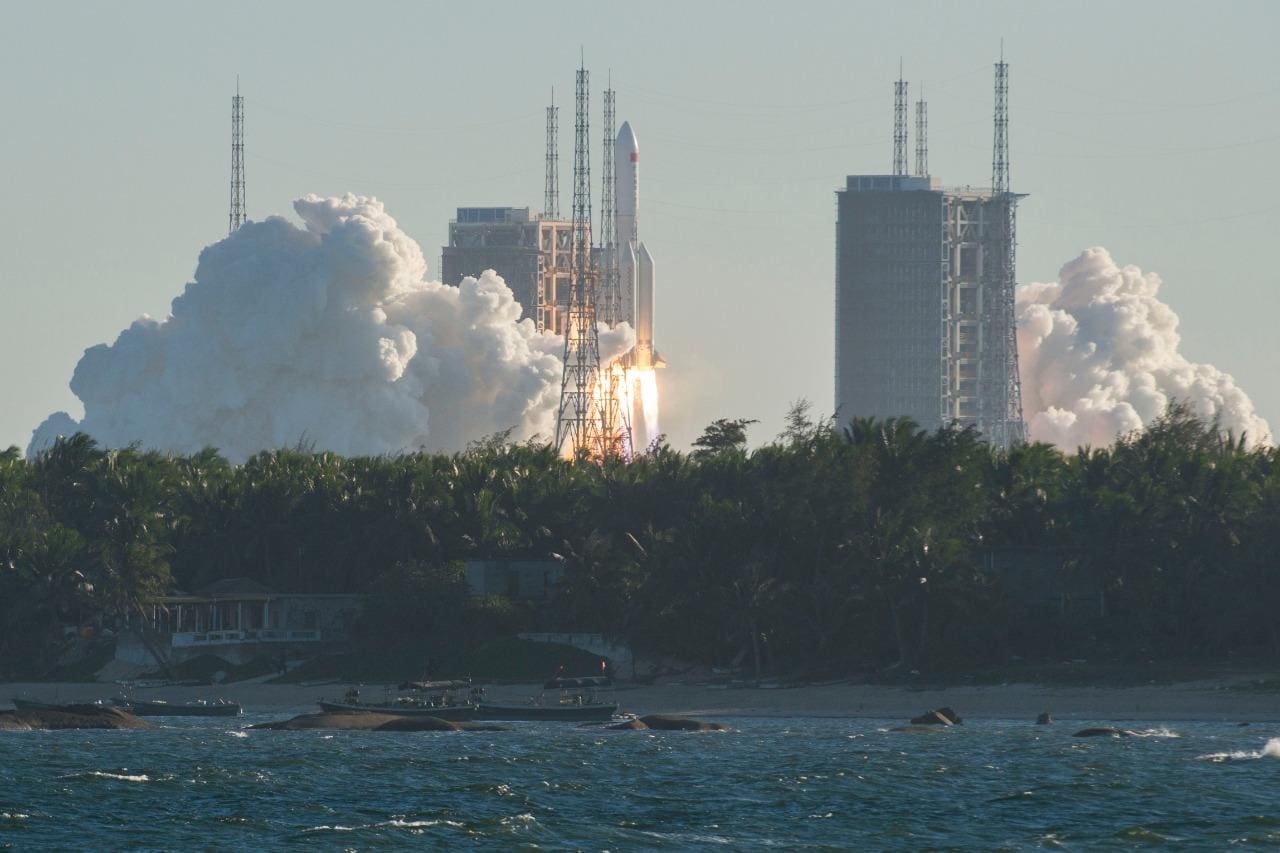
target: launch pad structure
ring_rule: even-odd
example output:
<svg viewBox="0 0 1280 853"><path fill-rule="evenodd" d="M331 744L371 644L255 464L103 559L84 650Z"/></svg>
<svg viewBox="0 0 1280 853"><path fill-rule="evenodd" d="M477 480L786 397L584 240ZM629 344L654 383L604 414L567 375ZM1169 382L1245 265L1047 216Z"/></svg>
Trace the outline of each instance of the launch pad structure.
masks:
<svg viewBox="0 0 1280 853"><path fill-rule="evenodd" d="M440 256L442 282L456 286L491 269L503 278L527 318L533 319L538 331L564 336L564 367L554 443L567 456L600 459L616 456L628 458L650 446L659 437L657 369L666 365L654 346L654 259L638 233L639 150L634 131L626 121L616 129L616 95L611 84L603 91L603 164L598 227L593 230L589 146L589 76L581 66L575 84L575 130L572 216L560 217L558 166L558 107L553 103L546 108L546 164L542 213L533 215L528 207L460 207L449 225L449 239ZM624 323L635 331L636 342L629 352L600 352L600 330L614 330Z"/></svg>
<svg viewBox="0 0 1280 853"><path fill-rule="evenodd" d="M1025 440L1017 353L1014 298L1017 202L1024 197L1009 188L1007 66L1002 59L997 65L992 187L946 189L927 173L927 140L917 138L915 176L907 173L907 83L900 79L894 85L893 173L888 175L851 175L837 195L836 322L836 406L840 418L909 416L928 431L950 424L977 428L989 444L1004 450ZM916 110L918 136L926 132L926 108L922 100Z"/></svg>
<svg viewBox="0 0 1280 853"><path fill-rule="evenodd" d="M564 351L562 384L554 445L575 458L607 459L621 456L629 438L619 415L621 406L615 394L616 386L607 375L611 366L601 363L597 317L600 280L591 243L591 203L589 139L589 75L584 66L576 72L574 173L571 281Z"/></svg>

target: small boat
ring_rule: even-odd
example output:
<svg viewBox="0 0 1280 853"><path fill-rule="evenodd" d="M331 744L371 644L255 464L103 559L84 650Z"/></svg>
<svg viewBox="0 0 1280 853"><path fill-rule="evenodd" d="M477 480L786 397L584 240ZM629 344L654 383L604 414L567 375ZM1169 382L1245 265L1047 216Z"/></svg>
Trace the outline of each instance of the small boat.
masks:
<svg viewBox="0 0 1280 853"><path fill-rule="evenodd" d="M409 717L433 717L449 721L469 721L476 718L476 705L433 705L423 702L413 702L395 701L384 703L346 702L332 702L321 700L317 703L323 711L334 713L377 713Z"/></svg>
<svg viewBox="0 0 1280 853"><path fill-rule="evenodd" d="M407 717L434 717L448 721L469 721L475 719L476 703L459 701L453 697L452 690L470 686L469 682L415 682L415 686L408 689L421 689L416 684L433 685L427 689L444 691L428 698L408 696L393 697L389 695L382 702L362 702L359 689L348 690L342 702L319 701L318 703L322 710L330 713L379 713Z"/></svg>
<svg viewBox="0 0 1280 853"><path fill-rule="evenodd" d="M555 677L544 683L542 697L525 705L482 703L478 707L477 720L528 721L606 721L612 719L619 709L618 703L601 701L596 694L597 689L612 686L612 679L607 676L588 676L575 678ZM547 695L550 691L558 693L554 701L548 701Z"/></svg>
<svg viewBox="0 0 1280 853"><path fill-rule="evenodd" d="M122 710L127 710L138 716L201 716L224 717L238 716L242 711L241 705L235 702L220 699L215 701L197 700L179 703L170 703L162 700L132 701L126 706L122 706Z"/></svg>
<svg viewBox="0 0 1280 853"><path fill-rule="evenodd" d="M535 704L517 705L481 704L478 709L476 719L488 721L609 721L617 712L619 707L617 703L597 703L586 704L540 705Z"/></svg>
<svg viewBox="0 0 1280 853"><path fill-rule="evenodd" d="M17 711L56 711L65 712L72 709L77 705L92 704L102 704L100 703L51 703L16 697L11 699Z"/></svg>

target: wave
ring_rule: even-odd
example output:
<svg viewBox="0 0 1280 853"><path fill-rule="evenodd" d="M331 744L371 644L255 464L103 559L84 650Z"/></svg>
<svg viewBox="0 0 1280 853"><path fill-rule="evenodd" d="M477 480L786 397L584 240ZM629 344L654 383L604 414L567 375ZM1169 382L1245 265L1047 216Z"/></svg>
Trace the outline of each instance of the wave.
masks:
<svg viewBox="0 0 1280 853"><path fill-rule="evenodd" d="M125 774L100 771L89 771L86 775L95 777L112 779L120 781L137 782L147 782L152 781L151 777L146 774Z"/></svg>
<svg viewBox="0 0 1280 853"><path fill-rule="evenodd" d="M1200 756L1197 759L1218 762L1241 760L1251 760L1263 758L1280 758L1280 738L1270 738L1260 751L1247 750L1212 753Z"/></svg>
<svg viewBox="0 0 1280 853"><path fill-rule="evenodd" d="M1133 735L1143 737L1170 738L1179 738L1183 735L1167 728L1159 728L1140 730L1133 732Z"/></svg>
<svg viewBox="0 0 1280 853"><path fill-rule="evenodd" d="M409 820L395 818L376 825L379 826L387 826L396 828L417 829L443 825L455 828L461 828L465 826L463 822L442 819L434 820Z"/></svg>

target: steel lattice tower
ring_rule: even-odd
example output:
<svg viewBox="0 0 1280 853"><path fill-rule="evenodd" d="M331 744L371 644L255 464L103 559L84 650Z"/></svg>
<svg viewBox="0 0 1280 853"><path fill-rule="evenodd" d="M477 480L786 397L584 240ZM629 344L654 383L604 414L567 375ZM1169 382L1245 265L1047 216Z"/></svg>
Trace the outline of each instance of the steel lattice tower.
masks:
<svg viewBox="0 0 1280 853"><path fill-rule="evenodd" d="M615 153L616 133L616 93L612 88L610 84L603 94L603 124L601 230L598 240L601 252L600 289L601 319L611 328L615 327L622 317L620 250L617 232L617 209ZM605 366L606 376L603 385L602 411L606 433L616 437L609 442L629 459L632 454L631 414L624 402L628 378L623 359L619 358Z"/></svg>
<svg viewBox="0 0 1280 853"><path fill-rule="evenodd" d="M989 300L990 309L988 331L991 337L991 358L985 361L982 380L984 400L981 429L993 446L1005 449L1025 441L1025 436L1016 335L1016 206L1021 196L1011 191L1008 140L1008 67L1001 50L1001 60L995 66L994 95L994 123L992 181L992 217L987 246L990 269L985 285L994 298Z"/></svg>
<svg viewBox="0 0 1280 853"><path fill-rule="evenodd" d="M244 100L240 93L237 75L236 92L232 100L232 170L230 186L229 234L235 232L245 220L244 134Z"/></svg>
<svg viewBox="0 0 1280 853"><path fill-rule="evenodd" d="M554 103L554 87L551 93L551 103L546 110L546 146L544 216L553 219L560 219L558 169L558 108Z"/></svg>
<svg viewBox="0 0 1280 853"><path fill-rule="evenodd" d="M564 352L564 367L555 441L557 448L564 448L566 440L574 458L591 457L602 458L620 453L620 437L613 428L609 415L611 411L609 383L602 381L596 313L597 280L590 242L591 201L589 146L589 90L587 69L580 67L576 76L575 145L574 153L573 240L572 283Z"/></svg>
<svg viewBox="0 0 1280 853"><path fill-rule="evenodd" d="M927 114L927 103L922 97L916 104L916 137L915 160L915 175L924 177L928 175Z"/></svg>
<svg viewBox="0 0 1280 853"><path fill-rule="evenodd" d="M615 115L615 91L610 87L603 92L602 184L599 243L602 262L601 276L600 309L601 319L611 327L618 323L620 304L620 275L617 240L616 215L616 181L614 157Z"/></svg>
<svg viewBox="0 0 1280 853"><path fill-rule="evenodd" d="M893 149L893 175L908 175L908 134L907 123L908 85L905 80L900 79L894 83L894 126Z"/></svg>
<svg viewBox="0 0 1280 853"><path fill-rule="evenodd" d="M995 66L994 136L993 143L992 178L992 191L996 194L1009 192L1008 125L1008 88L1007 65L1003 60L1003 50L1001 59Z"/></svg>

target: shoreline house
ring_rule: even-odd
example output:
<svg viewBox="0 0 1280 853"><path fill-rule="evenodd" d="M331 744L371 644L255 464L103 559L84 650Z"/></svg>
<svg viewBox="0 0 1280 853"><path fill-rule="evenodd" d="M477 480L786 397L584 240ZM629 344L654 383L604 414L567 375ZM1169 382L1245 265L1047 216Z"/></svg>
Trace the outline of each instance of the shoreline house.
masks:
<svg viewBox="0 0 1280 853"><path fill-rule="evenodd" d="M116 658L130 662L171 664L203 654L215 654L236 664L260 656L287 655L293 646L347 641L360 611L365 596L348 594L281 593L249 578L222 579L191 593L178 591L154 600L144 611L147 623L125 635L117 643Z"/></svg>

